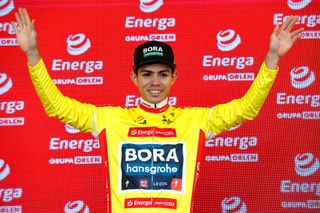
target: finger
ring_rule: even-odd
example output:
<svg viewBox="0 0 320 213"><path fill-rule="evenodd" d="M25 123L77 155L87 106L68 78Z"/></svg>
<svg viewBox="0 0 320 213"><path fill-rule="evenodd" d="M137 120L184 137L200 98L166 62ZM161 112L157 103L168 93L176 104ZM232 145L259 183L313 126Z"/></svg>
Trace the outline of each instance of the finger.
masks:
<svg viewBox="0 0 320 213"><path fill-rule="evenodd" d="M19 28L21 29L22 27L22 23L19 15L16 11L15 16L16 20L18 23Z"/></svg>
<svg viewBox="0 0 320 213"><path fill-rule="evenodd" d="M27 24L30 24L30 19L27 11L24 7L22 10L23 13Z"/></svg>
<svg viewBox="0 0 320 213"><path fill-rule="evenodd" d="M19 13L21 21L25 28L26 24L26 20L24 16L24 14L22 8L19 8Z"/></svg>
<svg viewBox="0 0 320 213"><path fill-rule="evenodd" d="M273 31L273 34L277 36L279 33L279 28L280 28L278 24L277 23Z"/></svg>
<svg viewBox="0 0 320 213"><path fill-rule="evenodd" d="M31 22L31 26L30 27L32 31L35 30L35 21L34 18Z"/></svg>
<svg viewBox="0 0 320 213"><path fill-rule="evenodd" d="M290 33L290 37L293 38L298 35L305 30L303 29L305 28L300 28L300 29L293 31L295 32Z"/></svg>
<svg viewBox="0 0 320 213"><path fill-rule="evenodd" d="M292 43L294 43L299 39L301 38L300 34L297 35L292 38Z"/></svg>
<svg viewBox="0 0 320 213"><path fill-rule="evenodd" d="M19 32L19 31L17 27L14 22L11 22L11 26L12 26L15 33L16 34L20 33Z"/></svg>
<svg viewBox="0 0 320 213"><path fill-rule="evenodd" d="M286 30L290 22L292 21L293 17L294 16L289 16L291 17L288 17L282 25L281 28L282 30Z"/></svg>
<svg viewBox="0 0 320 213"><path fill-rule="evenodd" d="M288 24L287 28L286 29L289 33L290 31L295 24L297 22L298 18L299 17L296 16L292 17L292 18Z"/></svg>

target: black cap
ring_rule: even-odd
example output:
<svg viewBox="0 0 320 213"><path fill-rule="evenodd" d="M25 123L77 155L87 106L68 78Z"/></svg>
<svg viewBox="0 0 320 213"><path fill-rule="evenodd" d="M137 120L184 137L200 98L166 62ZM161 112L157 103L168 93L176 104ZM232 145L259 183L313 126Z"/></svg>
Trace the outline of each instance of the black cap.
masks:
<svg viewBox="0 0 320 213"><path fill-rule="evenodd" d="M134 54L134 63L133 67L134 71L136 71L138 67L145 64L154 63L164 63L168 65L174 70L176 66L174 63L174 55L171 46L165 43L157 41L148 41L136 47Z"/></svg>

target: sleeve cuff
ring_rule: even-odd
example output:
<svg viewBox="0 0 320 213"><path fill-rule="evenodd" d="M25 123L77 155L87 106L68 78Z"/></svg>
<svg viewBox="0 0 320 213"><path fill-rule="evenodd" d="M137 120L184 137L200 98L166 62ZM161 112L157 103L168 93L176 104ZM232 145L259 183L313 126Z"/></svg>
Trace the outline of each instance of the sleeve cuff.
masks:
<svg viewBox="0 0 320 213"><path fill-rule="evenodd" d="M31 66L28 62L27 65L30 71L31 70L36 70L44 64L43 60L42 59L41 57L40 59L35 66Z"/></svg>
<svg viewBox="0 0 320 213"><path fill-rule="evenodd" d="M265 63L265 60L262 65L262 66L264 69L265 70L269 72L278 72L279 68L279 67L278 65L276 69L268 69Z"/></svg>

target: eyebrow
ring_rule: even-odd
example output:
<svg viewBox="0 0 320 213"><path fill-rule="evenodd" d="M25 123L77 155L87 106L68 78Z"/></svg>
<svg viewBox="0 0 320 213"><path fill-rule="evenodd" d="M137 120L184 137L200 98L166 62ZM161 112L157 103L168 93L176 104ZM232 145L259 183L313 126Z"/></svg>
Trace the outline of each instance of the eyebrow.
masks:
<svg viewBox="0 0 320 213"><path fill-rule="evenodd" d="M153 73L163 73L167 72L170 73L170 70L167 69L158 71L146 70L148 69L144 70L146 69L142 70L139 72Z"/></svg>

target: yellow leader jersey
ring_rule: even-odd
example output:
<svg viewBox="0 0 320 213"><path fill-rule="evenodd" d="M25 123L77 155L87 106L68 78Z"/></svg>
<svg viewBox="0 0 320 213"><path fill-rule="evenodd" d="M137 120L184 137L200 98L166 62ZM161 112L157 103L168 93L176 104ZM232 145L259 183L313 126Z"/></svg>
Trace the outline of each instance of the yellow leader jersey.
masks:
<svg viewBox="0 0 320 213"><path fill-rule="evenodd" d="M274 82L277 71L268 69L263 62L257 77L245 95L228 103L215 106L211 108L199 107L182 108L169 106L166 100L156 105L152 105L144 101L136 108L108 107L97 107L93 105L81 103L62 95L50 78L42 59L33 67L29 66L30 75L37 92L48 115L53 116L85 132L89 132L98 137L102 148L103 157L106 167L107 193L107 211L117 213L121 212L135 213L180 212L178 213L192 212L192 201L197 178L199 174L199 166L201 151L206 139L256 117L264 102Z"/></svg>

